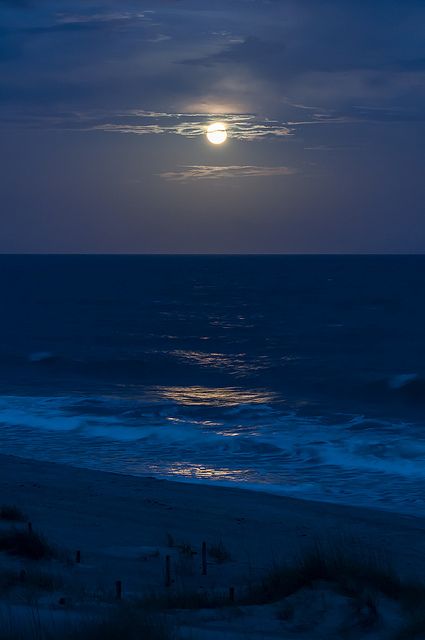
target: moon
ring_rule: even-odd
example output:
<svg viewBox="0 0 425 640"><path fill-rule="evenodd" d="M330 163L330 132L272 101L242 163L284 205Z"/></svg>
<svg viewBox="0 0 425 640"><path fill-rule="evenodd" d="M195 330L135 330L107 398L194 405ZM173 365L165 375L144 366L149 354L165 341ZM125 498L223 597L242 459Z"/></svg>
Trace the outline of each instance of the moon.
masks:
<svg viewBox="0 0 425 640"><path fill-rule="evenodd" d="M206 134L208 141L215 145L220 145L224 143L227 139L228 135L224 124L220 122L216 122L208 126Z"/></svg>

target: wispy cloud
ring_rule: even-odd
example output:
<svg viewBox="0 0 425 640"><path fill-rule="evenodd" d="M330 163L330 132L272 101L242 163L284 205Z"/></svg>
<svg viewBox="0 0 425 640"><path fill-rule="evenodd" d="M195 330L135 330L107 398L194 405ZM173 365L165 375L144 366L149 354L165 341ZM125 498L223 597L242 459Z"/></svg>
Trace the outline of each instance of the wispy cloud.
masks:
<svg viewBox="0 0 425 640"><path fill-rule="evenodd" d="M183 165L180 170L164 172L159 174L163 179L171 181L182 182L193 180L211 180L235 178L286 176L296 173L296 170L285 166L265 166L243 165L216 166L206 165Z"/></svg>
<svg viewBox="0 0 425 640"><path fill-rule="evenodd" d="M108 22L141 19L146 19L146 14L141 12L120 11L122 12L87 13L86 14L60 13L56 14L57 22L61 24L84 24L96 22Z"/></svg>
<svg viewBox="0 0 425 640"><path fill-rule="evenodd" d="M283 139L296 134L297 128L309 125L319 125L336 126L379 122L424 121L424 114L418 110L393 107L389 108L370 106L353 106L344 113L329 109L321 111L302 105L303 113L301 118L291 118L284 120L271 119L251 113L235 113L191 111L184 112L154 111L139 109L75 111L63 112L57 111L53 113L34 111L0 109L0 127L16 126L20 128L75 131L102 131L106 133L137 135L176 135L191 139L205 136L208 125L217 121L223 122L226 126L229 139L244 141L255 141L269 139Z"/></svg>
<svg viewBox="0 0 425 640"><path fill-rule="evenodd" d="M0 114L0 123L7 126L13 124L22 126L26 128L37 128L55 130L101 131L115 133L141 135L164 135L169 134L181 136L188 138L195 138L205 135L208 125L215 121L223 122L227 129L228 137L232 139L250 141L273 137L278 138L289 136L293 134L293 130L288 125L281 122L260 117L254 114L180 113L138 110L136 109L111 112L102 111L57 113L53 114L18 112L9 113L4 111Z"/></svg>
<svg viewBox="0 0 425 640"><path fill-rule="evenodd" d="M218 120L226 125L229 138L240 140L250 141L270 137L282 137L291 135L291 128L275 120L262 119L253 114L227 114L201 113L169 113L137 111L120 114L115 114L114 121L105 121L97 124L93 124L88 127L92 130L100 130L110 132L141 135L152 134L173 134L191 138L205 135L206 128L211 121Z"/></svg>

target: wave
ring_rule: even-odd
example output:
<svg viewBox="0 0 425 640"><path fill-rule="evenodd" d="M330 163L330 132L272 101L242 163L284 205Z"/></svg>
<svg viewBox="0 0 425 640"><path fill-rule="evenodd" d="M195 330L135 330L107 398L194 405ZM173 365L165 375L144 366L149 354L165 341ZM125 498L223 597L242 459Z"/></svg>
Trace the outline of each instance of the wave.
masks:
<svg viewBox="0 0 425 640"><path fill-rule="evenodd" d="M0 448L4 452L124 473L208 482L225 482L313 499L346 502L416 512L425 506L425 432L422 422L376 419L361 414L337 413L319 415L305 407L291 410L281 397L268 390L242 387L181 386L122 386L121 395L85 395L71 394L59 396L0 396ZM380 380L381 392L389 395L403 393L413 384L422 383L420 376L406 373Z"/></svg>

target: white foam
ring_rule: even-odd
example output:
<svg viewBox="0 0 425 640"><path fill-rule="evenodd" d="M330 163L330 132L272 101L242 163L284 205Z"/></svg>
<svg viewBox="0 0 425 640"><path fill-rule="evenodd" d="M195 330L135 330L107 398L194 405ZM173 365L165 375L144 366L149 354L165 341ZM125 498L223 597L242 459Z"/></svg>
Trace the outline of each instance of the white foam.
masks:
<svg viewBox="0 0 425 640"><path fill-rule="evenodd" d="M425 434L421 425L373 420L363 416L341 416L341 421L330 424L319 417L303 417L265 403L218 407L179 405L168 400L163 403L149 398L71 397L33 397L1 396L0 401L0 444L3 451L67 462L78 465L137 474L147 474L206 482L215 481L235 483L252 488L325 500L336 500L358 504L378 504L402 510L414 504L416 509L425 504Z"/></svg>

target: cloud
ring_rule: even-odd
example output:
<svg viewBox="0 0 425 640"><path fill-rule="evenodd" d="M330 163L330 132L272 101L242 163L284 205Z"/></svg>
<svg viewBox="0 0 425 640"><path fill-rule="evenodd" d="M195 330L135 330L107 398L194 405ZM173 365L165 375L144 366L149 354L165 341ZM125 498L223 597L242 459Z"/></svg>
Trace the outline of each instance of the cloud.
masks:
<svg viewBox="0 0 425 640"><path fill-rule="evenodd" d="M203 133L205 118L191 118L203 100L217 113L262 113L254 120L231 123L231 138L250 140L287 136L301 124L349 125L353 122L398 121L419 121L425 112L425 63L423 48L425 4L411 0L401 3L391 0L364 3L351 0L235 0L231 3L223 1L163 0L154 4L154 14L134 0L68 0L64 3L55 3L50 0L0 0L1 21L0 36L0 58L4 60L0 103L14 108L71 110L106 109L112 117L91 123L101 130L140 135L170 133L195 138ZM115 118L114 111L142 104L155 110L186 111L174 121ZM28 7L28 11L10 12L12 6ZM316 115L329 110L331 115L322 119ZM223 110L216 110L213 103L225 105ZM372 105L361 109L353 106Z"/></svg>
<svg viewBox="0 0 425 640"><path fill-rule="evenodd" d="M88 129L128 134L144 135L149 134L174 134L189 138L194 138L205 135L205 131L208 124L215 120L219 120L225 124L230 138L238 140L251 141L271 137L281 137L290 136L292 132L290 128L284 124L274 120L262 119L253 114L224 114L202 113L172 113L135 111L122 114L120 118L115 117L113 122L107 121L101 123L88 125Z"/></svg>
<svg viewBox="0 0 425 640"><path fill-rule="evenodd" d="M57 22L61 24L81 24L105 22L124 21L138 19L146 19L146 13L138 12L120 11L122 12L89 13L85 14L57 13Z"/></svg>
<svg viewBox="0 0 425 640"><path fill-rule="evenodd" d="M243 165L218 166L204 165L184 165L180 170L164 172L159 174L161 178L169 181L182 182L193 180L211 180L235 178L268 177L293 175L297 170L284 166L265 166Z"/></svg>
<svg viewBox="0 0 425 640"><path fill-rule="evenodd" d="M353 106L344 113L336 110L318 111L305 105L296 105L299 118L290 118L285 121L273 120L248 113L182 112L153 111L138 109L118 110L109 112L100 110L60 112L10 111L6 109L0 110L0 126L56 131L77 131L84 132L99 131L107 133L134 135L173 135L193 139L205 136L208 125L215 121L223 122L227 129L229 139L250 142L262 140L284 139L296 135L297 128L314 125L338 126L367 123L424 122L425 114L420 110L399 107L387 108L371 105Z"/></svg>
<svg viewBox="0 0 425 640"><path fill-rule="evenodd" d="M190 139L205 135L207 126L213 121L219 121L225 123L230 139L250 141L273 137L280 138L292 135L292 129L285 124L275 120L263 119L254 114L181 113L137 110L126 110L107 113L95 110L90 112L81 112L29 113L25 111L9 113L5 111L1 114L0 121L4 126L15 125L29 129L92 131L99 131L124 134L143 135L164 135L168 134L182 136Z"/></svg>
<svg viewBox="0 0 425 640"><path fill-rule="evenodd" d="M0 0L0 7L3 6L14 8L23 8L31 5L32 4L31 0Z"/></svg>

